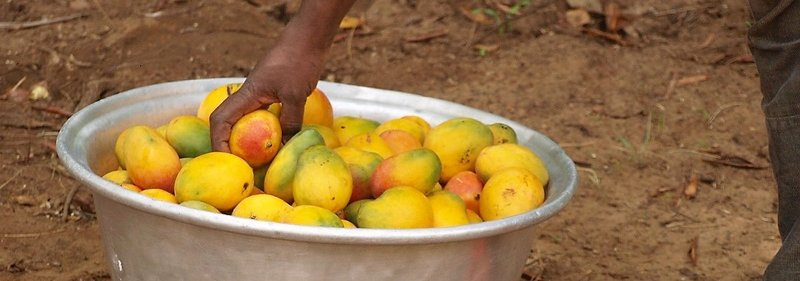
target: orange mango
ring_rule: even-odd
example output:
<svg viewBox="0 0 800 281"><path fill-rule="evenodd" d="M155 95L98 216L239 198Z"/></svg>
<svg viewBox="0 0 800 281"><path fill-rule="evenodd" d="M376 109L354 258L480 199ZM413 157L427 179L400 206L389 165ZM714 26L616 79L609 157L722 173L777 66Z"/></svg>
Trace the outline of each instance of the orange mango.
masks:
<svg viewBox="0 0 800 281"><path fill-rule="evenodd" d="M371 179L370 187L373 196L377 198L385 191L392 187L401 186L408 186L416 189L424 194L431 192L434 188L439 179L441 171L441 164L435 153L429 149L421 148L399 154L390 158L386 159L379 164Z"/></svg>
<svg viewBox="0 0 800 281"><path fill-rule="evenodd" d="M136 126L131 128L123 144L123 152L127 170L132 182L137 186L143 189L149 189L158 188L169 192L173 192L173 186L177 175L181 168L181 164L177 153L169 143L161 137L159 133L153 128L145 126Z"/></svg>
<svg viewBox="0 0 800 281"><path fill-rule="evenodd" d="M229 144L231 153L245 160L250 166L257 167L263 166L271 162L278 152L281 146L282 131L279 120L274 114L266 110L257 110L245 115L236 122L232 128Z"/></svg>

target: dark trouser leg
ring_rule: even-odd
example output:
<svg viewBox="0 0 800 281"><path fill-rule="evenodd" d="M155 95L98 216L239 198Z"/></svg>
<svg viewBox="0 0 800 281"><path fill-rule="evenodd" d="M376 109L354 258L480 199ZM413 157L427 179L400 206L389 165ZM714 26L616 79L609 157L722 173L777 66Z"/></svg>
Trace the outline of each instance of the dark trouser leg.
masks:
<svg viewBox="0 0 800 281"><path fill-rule="evenodd" d="M761 87L764 97L762 106L766 117L770 149L770 156L778 190L778 225L783 243L781 248L767 268L764 275L764 280L800 280L800 1L786 0L750 0L755 22L749 33L750 45L760 75Z"/></svg>

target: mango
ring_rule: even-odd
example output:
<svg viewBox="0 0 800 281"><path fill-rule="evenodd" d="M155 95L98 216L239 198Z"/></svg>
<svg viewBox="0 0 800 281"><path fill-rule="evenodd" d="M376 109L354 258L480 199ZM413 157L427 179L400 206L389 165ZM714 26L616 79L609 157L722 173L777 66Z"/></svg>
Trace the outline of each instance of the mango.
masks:
<svg viewBox="0 0 800 281"><path fill-rule="evenodd" d="M416 189L425 194L431 192L438 181L442 167L438 158L434 152L425 148L421 148L399 154L382 161L378 166L372 177L370 184L370 188L373 196L377 198L388 189L397 186L408 186Z"/></svg>
<svg viewBox="0 0 800 281"><path fill-rule="evenodd" d="M379 135L384 132L391 130L398 130L406 132L413 136L420 143L424 142L425 136L424 130L416 121L409 118L396 118L384 122L376 128L374 132Z"/></svg>
<svg viewBox="0 0 800 281"><path fill-rule="evenodd" d="M476 158L481 151L492 144L493 138L491 131L486 125L472 118L452 118L442 123L431 129L426 138L423 147L427 148L435 152L441 161L442 166L441 175L441 180L445 182L459 172L469 170L474 170Z"/></svg>
<svg viewBox="0 0 800 281"><path fill-rule="evenodd" d="M258 167L266 165L271 162L278 152L281 146L282 131L278 117L266 110L257 110L243 116L233 125L230 137L229 145L231 153L243 159L250 165L254 167Z"/></svg>
<svg viewBox="0 0 800 281"><path fill-rule="evenodd" d="M474 211L470 209L466 209L466 215L470 224L474 223L478 223L483 222L483 219Z"/></svg>
<svg viewBox="0 0 800 281"><path fill-rule="evenodd" d="M216 152L211 152L194 158L185 165L180 171L175 182L175 194L178 202L195 200L204 202L213 206L223 213L231 210L242 200L251 194L254 185L252 168L242 159L230 153Z"/></svg>
<svg viewBox="0 0 800 281"><path fill-rule="evenodd" d="M194 116L182 115L174 118L170 121L165 130L165 138L176 151L181 158L192 158L212 151L209 125L204 121Z"/></svg>
<svg viewBox="0 0 800 281"><path fill-rule="evenodd" d="M218 87L209 92L199 106L197 112L197 117L203 120L207 123L209 122L209 118L212 112L229 96L233 94L238 91L242 84L240 83L233 83L224 85Z"/></svg>
<svg viewBox="0 0 800 281"><path fill-rule="evenodd" d="M360 135L355 136L349 139L345 146L352 147L375 153L379 155L385 159L390 157L395 154L385 141L378 135L374 133L365 133Z"/></svg>
<svg viewBox="0 0 800 281"><path fill-rule="evenodd" d="M292 187L297 167L298 160L303 151L312 146L324 144L324 139L316 130L302 130L292 137L276 155L268 169L264 181L264 189L265 193L273 195L289 203L293 202L293 189Z"/></svg>
<svg viewBox="0 0 800 281"><path fill-rule="evenodd" d="M344 145L353 137L361 134L373 132L380 124L379 122L364 118L349 116L342 116L334 118L332 127L339 140L340 144Z"/></svg>
<svg viewBox="0 0 800 281"><path fill-rule="evenodd" d="M357 228L353 223L347 220L342 219L341 221L343 225L344 228Z"/></svg>
<svg viewBox="0 0 800 281"><path fill-rule="evenodd" d="M133 184L124 183L120 185L127 190L133 191L138 193L142 191L142 189L137 186Z"/></svg>
<svg viewBox="0 0 800 281"><path fill-rule="evenodd" d="M267 171L267 170L269 166L260 166L262 167L253 168L254 179L254 183L256 187L256 189L258 189L262 191L264 190L264 183Z"/></svg>
<svg viewBox="0 0 800 281"><path fill-rule="evenodd" d="M466 206L464 202L457 194L447 191L432 192L428 197L432 208L433 216L433 227L443 227L465 225L469 223L466 211Z"/></svg>
<svg viewBox="0 0 800 281"><path fill-rule="evenodd" d="M511 168L499 172L495 174L487 181L481 194L481 198L479 203L480 209L480 216L486 221L496 220L520 214L534 209L541 205L544 201L544 190L543 185L539 179L527 170L518 168Z"/></svg>
<svg viewBox="0 0 800 281"><path fill-rule="evenodd" d="M414 115L407 115L400 118L407 119L413 121L419 125L422 130L423 134L423 136L427 136L431 128L430 124L424 119L422 117Z"/></svg>
<svg viewBox="0 0 800 281"><path fill-rule="evenodd" d="M181 167L182 167L191 160L194 158L180 158L179 161L181 165Z"/></svg>
<svg viewBox="0 0 800 281"><path fill-rule="evenodd" d="M372 194L370 188L370 181L377 167L383 160L383 158L377 154L346 146L335 148L334 150L348 165L353 182L353 188L350 200L351 203L362 199L372 198Z"/></svg>
<svg viewBox="0 0 800 281"><path fill-rule="evenodd" d="M171 193L177 175L181 168L179 157L177 153L168 142L161 137L155 129L145 126L136 126L132 127L123 144L123 152L126 165L129 176L135 185L143 189L148 189L159 188Z"/></svg>
<svg viewBox="0 0 800 281"><path fill-rule="evenodd" d="M340 228L344 227L340 218L330 210L316 206L310 205L302 205L293 208L282 217L281 222L291 224L313 226L332 227L336 227Z"/></svg>
<svg viewBox="0 0 800 281"><path fill-rule="evenodd" d="M123 170L117 170L109 172L102 176L102 178L119 185L126 184L132 184L132 182L129 176L127 171Z"/></svg>
<svg viewBox="0 0 800 281"><path fill-rule="evenodd" d="M130 128L123 130L117 138L115 142L115 147L114 149L115 155L118 161L119 167L119 168L123 170L126 169L123 146L125 141L130 133L134 127L130 127Z"/></svg>
<svg viewBox="0 0 800 281"><path fill-rule="evenodd" d="M282 110L282 104L280 103L272 103L267 107L267 111L268 111L274 114L275 116L280 118L280 117Z"/></svg>
<svg viewBox="0 0 800 281"><path fill-rule="evenodd" d="M190 208L209 212L214 213L221 213L221 212L211 205L201 201L191 200L189 201L185 201L180 203L179 205Z"/></svg>
<svg viewBox="0 0 800 281"><path fill-rule="evenodd" d="M333 108L326 94L317 88L307 97L305 105L302 124L304 125L315 124L329 127L333 127Z"/></svg>
<svg viewBox="0 0 800 281"><path fill-rule="evenodd" d="M533 151L528 148L518 144L508 143L504 144L494 145L483 150L478 156L474 169L484 183L495 174L509 168L522 168L530 172L538 178L545 186L549 181L549 174L543 162Z"/></svg>
<svg viewBox="0 0 800 281"><path fill-rule="evenodd" d="M257 195L252 195L243 199L233 210L231 214L232 216L267 221L279 222L284 215L293 209L288 203L277 197L266 194L259 194Z"/></svg>
<svg viewBox="0 0 800 281"><path fill-rule="evenodd" d="M309 148L302 153L298 161L296 173L293 182L293 197L295 202L299 205L312 205L324 208L334 212L344 209L350 201L350 197L353 189L352 178L350 171L346 162L329 148L324 145L317 145Z"/></svg>
<svg viewBox="0 0 800 281"><path fill-rule="evenodd" d="M469 171L462 171L451 178L444 187L444 190L457 194L465 203L467 208L479 214L479 204L480 194L483 188L483 184L476 173Z"/></svg>
<svg viewBox="0 0 800 281"><path fill-rule="evenodd" d="M139 192L141 194L149 197L153 199L171 203L177 203L175 196L171 193L161 189L147 189Z"/></svg>
<svg viewBox="0 0 800 281"><path fill-rule="evenodd" d="M407 228L428 228L433 226L433 212L430 201L424 194L415 188L407 186L397 186L387 190L379 197L371 201L365 202L358 210L356 225L360 228L409 229Z"/></svg>
<svg viewBox="0 0 800 281"><path fill-rule="evenodd" d="M312 129L317 131L323 138L326 146L332 149L338 148L341 144L339 140L334 131L330 127L314 124L310 124L308 125L303 125L302 128L305 129Z"/></svg>
<svg viewBox="0 0 800 281"><path fill-rule="evenodd" d="M518 143L517 136L515 130L511 127L503 123L495 123L487 125L492 132L493 136L493 144L498 145L496 144L513 143Z"/></svg>
<svg viewBox="0 0 800 281"><path fill-rule="evenodd" d="M385 142L393 152L393 155L408 151L422 147L421 142L416 139L409 133L405 131L399 130L388 130L380 133L379 135Z"/></svg>
<svg viewBox="0 0 800 281"><path fill-rule="evenodd" d="M344 215L344 219L345 219L357 225L357 219L360 209L365 203L373 201L375 199L363 199L351 203L345 208L343 213Z"/></svg>
<svg viewBox="0 0 800 281"><path fill-rule="evenodd" d="M168 125L164 125L157 127L156 130L159 134L161 137L166 139L166 133Z"/></svg>

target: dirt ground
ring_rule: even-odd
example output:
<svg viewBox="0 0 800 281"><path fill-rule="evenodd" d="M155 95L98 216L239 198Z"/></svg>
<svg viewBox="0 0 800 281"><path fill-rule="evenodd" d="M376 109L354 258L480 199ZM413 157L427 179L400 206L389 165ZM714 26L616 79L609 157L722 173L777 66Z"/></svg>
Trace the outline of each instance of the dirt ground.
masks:
<svg viewBox="0 0 800 281"><path fill-rule="evenodd" d="M780 244L776 223L776 198L769 160L756 70L746 46L746 30L750 20L746 0L621 0L589 1L535 0L515 13L512 1L448 1L378 0L366 14L367 28L342 32L332 49L323 79L402 91L458 102L521 122L559 142L580 167L580 191L563 211L541 225L523 280L757 280ZM0 91L24 94L3 94L0 106L0 280L109 280L90 193L65 172L54 152L55 135L69 114L98 99L132 88L169 81L199 78L245 76L276 39L287 17L276 1L258 0L159 1L81 0L9 0L0 2L0 22L26 22L70 16L62 21L19 29L0 24ZM25 91L44 81L50 97L30 102ZM468 12L480 6L499 13L499 19ZM606 10L590 5L604 2Z"/></svg>

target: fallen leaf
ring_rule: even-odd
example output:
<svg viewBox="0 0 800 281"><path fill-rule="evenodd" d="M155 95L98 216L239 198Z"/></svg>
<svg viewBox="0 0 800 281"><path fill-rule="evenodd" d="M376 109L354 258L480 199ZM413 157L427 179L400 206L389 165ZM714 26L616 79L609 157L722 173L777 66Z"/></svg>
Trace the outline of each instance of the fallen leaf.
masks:
<svg viewBox="0 0 800 281"><path fill-rule="evenodd" d="M485 44L478 44L474 46L475 49L484 51L485 52L492 52L498 49L499 49L500 45L498 44L493 44L489 45Z"/></svg>
<svg viewBox="0 0 800 281"><path fill-rule="evenodd" d="M699 179L700 178L696 175L692 175L690 179L688 184L685 187L683 192L687 199L692 199L696 196Z"/></svg>
<svg viewBox="0 0 800 281"><path fill-rule="evenodd" d="M36 101L34 100L46 99L50 97L50 94L48 89L47 88L47 84L46 80L41 82L37 83L32 86L31 89L29 97L30 99Z"/></svg>
<svg viewBox="0 0 800 281"><path fill-rule="evenodd" d="M405 41L410 42L418 42L427 41L436 38L445 36L448 34L448 30L438 30L434 31L431 31L426 33L420 34L409 35L404 38Z"/></svg>
<svg viewBox="0 0 800 281"><path fill-rule="evenodd" d="M690 247L687 254L693 266L697 266L698 262L697 250L698 246L698 238L700 237L694 237L690 242Z"/></svg>
<svg viewBox="0 0 800 281"><path fill-rule="evenodd" d="M604 11L606 27L607 30L614 33L618 32L621 28L621 16L619 11L619 7L616 3L610 2L605 6Z"/></svg>
<svg viewBox="0 0 800 281"><path fill-rule="evenodd" d="M493 22L488 16L481 12L474 12L470 10L465 7L461 7L460 12L461 10L462 16L463 15L472 21L481 24L485 25L489 25L493 24Z"/></svg>
<svg viewBox="0 0 800 281"><path fill-rule="evenodd" d="M732 155L719 155L714 158L706 158L701 160L709 163L722 165L746 169L764 169L768 167L755 164L748 160L738 156Z"/></svg>
<svg viewBox="0 0 800 281"><path fill-rule="evenodd" d="M339 28L342 29L353 29L363 25L363 23L362 19L355 17L349 16L345 16L340 23Z"/></svg>
<svg viewBox="0 0 800 281"><path fill-rule="evenodd" d="M603 12L603 6L601 0L567 0L566 2L570 7L578 9L583 9L593 13L602 14Z"/></svg>
<svg viewBox="0 0 800 281"><path fill-rule="evenodd" d="M32 206L36 205L37 202L35 198L31 196L27 195L20 195L14 197L14 202L19 205L26 206Z"/></svg>
<svg viewBox="0 0 800 281"><path fill-rule="evenodd" d="M697 75L685 77L681 78L676 81L676 86L681 86L691 84L693 84L708 80L709 76L702 74L704 75Z"/></svg>
<svg viewBox="0 0 800 281"><path fill-rule="evenodd" d="M591 23L591 17L587 11L582 9L574 9L566 12L565 15L565 19L567 23L574 27L580 27L587 24Z"/></svg>

